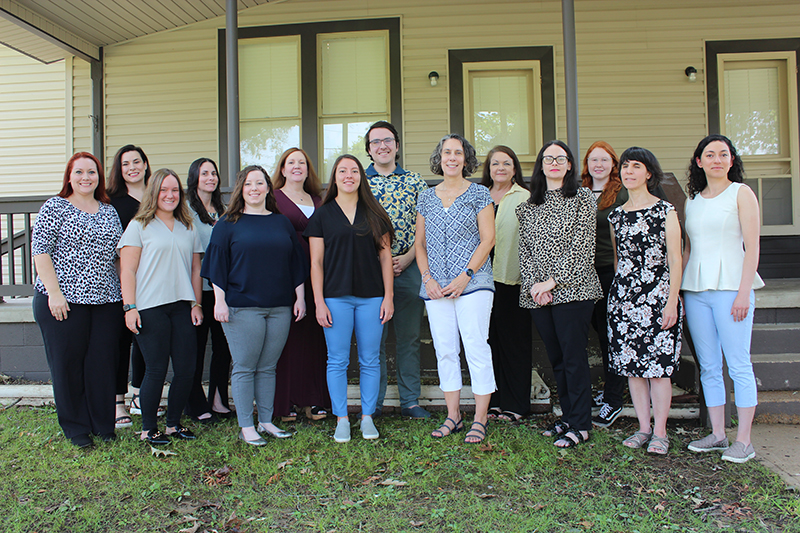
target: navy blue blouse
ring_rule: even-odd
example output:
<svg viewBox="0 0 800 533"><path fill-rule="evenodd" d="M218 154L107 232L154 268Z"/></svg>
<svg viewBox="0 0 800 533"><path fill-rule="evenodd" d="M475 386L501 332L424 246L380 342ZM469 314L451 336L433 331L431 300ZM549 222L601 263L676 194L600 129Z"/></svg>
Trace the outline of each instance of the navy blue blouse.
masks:
<svg viewBox="0 0 800 533"><path fill-rule="evenodd" d="M259 307L263 308L292 306L296 299L295 288L305 281L309 273L308 262L291 222L283 215L274 213L269 215L254 215L242 214L237 223L229 223L224 215L215 225L203 261L201 276L225 291L227 304L231 307Z"/></svg>

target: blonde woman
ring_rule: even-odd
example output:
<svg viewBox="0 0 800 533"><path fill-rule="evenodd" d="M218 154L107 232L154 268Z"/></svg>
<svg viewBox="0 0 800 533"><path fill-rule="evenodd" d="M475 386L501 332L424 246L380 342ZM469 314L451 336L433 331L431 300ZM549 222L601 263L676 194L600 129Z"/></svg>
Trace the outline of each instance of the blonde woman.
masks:
<svg viewBox="0 0 800 533"><path fill-rule="evenodd" d="M192 222L192 217L184 198L184 192L177 174L168 169L160 169L153 174L146 188L138 213L128 226L118 246L121 260L121 279L126 327L135 334L145 360L146 369L140 390L142 417L142 439L156 445L167 444L171 438L189 440L196 437L179 422L190 393L195 366L196 334L194 327L202 324L202 285L200 276L201 258L204 249ZM157 411L170 359L174 375L169 391L166 425L166 434L157 429Z"/></svg>

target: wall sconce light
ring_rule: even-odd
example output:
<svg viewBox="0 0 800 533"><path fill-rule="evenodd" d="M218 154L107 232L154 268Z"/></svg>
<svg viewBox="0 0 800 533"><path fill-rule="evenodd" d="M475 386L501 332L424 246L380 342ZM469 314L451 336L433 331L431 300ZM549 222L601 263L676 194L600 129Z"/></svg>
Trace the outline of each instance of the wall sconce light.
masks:
<svg viewBox="0 0 800 533"><path fill-rule="evenodd" d="M696 82L697 78L697 70L694 66L690 66L685 69L685 74L689 79L689 81L693 83Z"/></svg>
<svg viewBox="0 0 800 533"><path fill-rule="evenodd" d="M428 77L430 81L430 86L434 87L438 85L439 76L438 72L434 71L431 71L428 75Z"/></svg>

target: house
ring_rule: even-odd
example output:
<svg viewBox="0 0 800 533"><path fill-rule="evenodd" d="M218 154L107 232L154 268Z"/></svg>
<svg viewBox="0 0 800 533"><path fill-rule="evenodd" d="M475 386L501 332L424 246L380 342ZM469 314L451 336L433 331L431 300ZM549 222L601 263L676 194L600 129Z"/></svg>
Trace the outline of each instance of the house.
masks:
<svg viewBox="0 0 800 533"><path fill-rule="evenodd" d="M529 170L541 143L554 137L584 148L599 138L610 142L619 152L633 144L652 149L665 169L682 180L694 147L708 132L723 132L732 137L743 155L749 183L762 205L761 275L767 279L796 277L800 263L800 155L798 69L800 46L800 4L795 0L731 0L723 4L691 1L621 0L461 0L402 0L394 3L369 0L239 0L238 5L238 101L240 152L228 157L225 3L220 0L186 1L0 0L0 41L16 50L0 50L0 196L46 194L57 191L66 157L77 149L91 149L109 163L117 148L129 142L144 147L154 168L169 167L183 175L193 159L209 155L227 169L229 161L262 162L268 169L285 146L303 145L324 177L331 156L350 150L365 158L360 138L368 123L388 118L402 131L401 164L432 179L427 159L443 133L461 131L483 151L499 141L514 147ZM575 57L566 53L562 15L562 7L574 8ZM799 322L796 302L764 313L764 320ZM568 111L572 96L565 81L573 63L576 67L578 115ZM787 387L798 388L795 369Z"/></svg>

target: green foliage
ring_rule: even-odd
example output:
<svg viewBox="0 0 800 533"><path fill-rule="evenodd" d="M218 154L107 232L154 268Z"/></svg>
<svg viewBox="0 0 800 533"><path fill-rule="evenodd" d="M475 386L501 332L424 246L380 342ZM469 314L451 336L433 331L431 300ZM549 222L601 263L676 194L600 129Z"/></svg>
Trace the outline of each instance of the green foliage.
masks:
<svg viewBox="0 0 800 533"><path fill-rule="evenodd" d="M191 425L199 440L168 445L177 456L154 456L131 429L119 431L116 443L97 442L93 449L77 450L61 434L53 409L15 408L0 412L0 461L4 474L0 489L0 508L5 516L3 532L206 531L232 532L287 531L451 531L472 532L561 531L713 531L722 527L737 531L800 531L800 499L755 460L741 466L721 462L717 454L693 455L684 447L700 430L673 432L672 449L666 458L652 457L619 444L632 428L594 432L590 443L569 451L559 450L538 432L539 420L517 425L493 423L484 445L464 445L463 434L436 440L428 435L439 423L387 417L376 420L382 438L375 441L362 441L355 423L351 443L333 443L333 420L295 423L296 436L257 449L238 441L235 419L210 427Z"/></svg>

